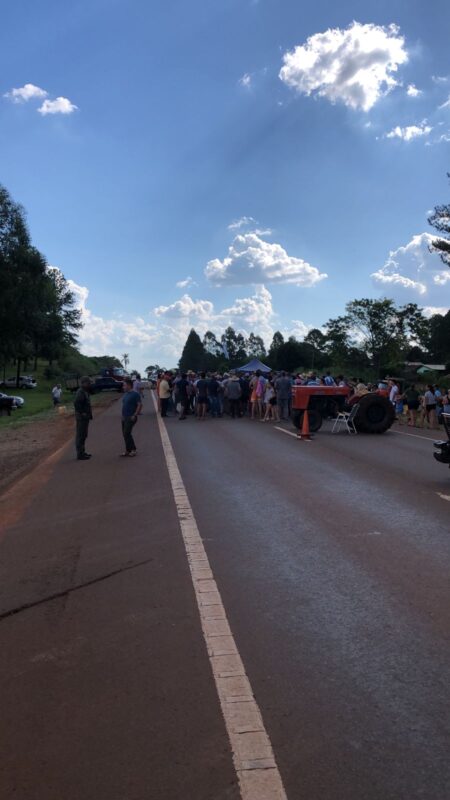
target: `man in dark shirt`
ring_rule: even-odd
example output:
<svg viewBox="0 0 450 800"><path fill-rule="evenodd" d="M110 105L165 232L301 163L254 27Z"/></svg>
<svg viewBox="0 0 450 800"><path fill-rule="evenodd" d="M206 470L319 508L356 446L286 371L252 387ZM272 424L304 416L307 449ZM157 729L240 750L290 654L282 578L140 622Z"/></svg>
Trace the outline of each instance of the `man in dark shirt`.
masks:
<svg viewBox="0 0 450 800"><path fill-rule="evenodd" d="M176 385L178 397L178 400L181 406L181 413L179 419L182 420L186 419L186 414L189 407L190 398L188 392L189 388L189 384L186 373L182 373L181 378L177 381Z"/></svg>
<svg viewBox="0 0 450 800"><path fill-rule="evenodd" d="M85 442L88 435L89 423L92 418L92 414L90 396L91 382L89 377L83 377L80 382L80 386L75 395L74 402L76 425L76 434L75 443L78 460L89 460L92 456L85 451Z"/></svg>
<svg viewBox="0 0 450 800"><path fill-rule="evenodd" d="M207 395L208 383L205 372L202 372L200 378L197 382L196 386L197 402L197 419L205 419L206 415L208 400Z"/></svg>
<svg viewBox="0 0 450 800"><path fill-rule="evenodd" d="M213 417L221 416L219 402L219 395L220 385L215 374L214 374L208 382L207 390L211 413Z"/></svg>
<svg viewBox="0 0 450 800"><path fill-rule="evenodd" d="M132 457L136 456L136 446L132 434L133 428L142 409L142 400L140 394L133 389L133 382L131 378L126 378L124 382L124 394L122 402L122 431L125 443L125 452L121 455L124 457Z"/></svg>

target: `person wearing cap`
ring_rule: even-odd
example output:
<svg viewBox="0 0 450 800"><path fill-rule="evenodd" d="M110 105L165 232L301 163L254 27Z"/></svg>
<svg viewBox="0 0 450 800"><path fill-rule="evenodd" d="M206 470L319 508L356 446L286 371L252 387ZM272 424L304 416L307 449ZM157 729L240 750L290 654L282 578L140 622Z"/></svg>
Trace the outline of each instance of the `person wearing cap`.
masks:
<svg viewBox="0 0 450 800"><path fill-rule="evenodd" d="M91 381L89 377L81 377L80 385L75 395L74 403L76 426L76 431L75 444L78 460L89 460L92 456L85 451L85 444L88 434L89 424L92 419L92 413L90 397Z"/></svg>
<svg viewBox="0 0 450 800"><path fill-rule="evenodd" d="M226 386L225 395L228 399L230 407L230 414L233 419L241 416L240 405L240 400L242 392L238 376L232 370L231 376Z"/></svg>

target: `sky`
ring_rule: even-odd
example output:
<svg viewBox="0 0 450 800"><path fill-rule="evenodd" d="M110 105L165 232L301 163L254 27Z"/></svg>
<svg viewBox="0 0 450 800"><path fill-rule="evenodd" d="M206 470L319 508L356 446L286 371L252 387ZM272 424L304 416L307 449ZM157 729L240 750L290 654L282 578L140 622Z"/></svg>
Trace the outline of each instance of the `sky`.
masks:
<svg viewBox="0 0 450 800"><path fill-rule="evenodd" d="M3 5L0 39L0 181L26 209L33 242L69 280L83 315L80 349L90 355L129 353L131 366L141 370L150 364L175 366L191 326L201 334L209 329L220 335L228 324L248 335L252 330L269 344L275 329L298 338L343 312L349 299L390 296L399 303L416 302L430 312L450 308L450 272L429 248L434 234L426 219L435 205L449 202L450 142L450 4L445 0L348 0L301 3L296 0L131 0L22 0Z"/></svg>

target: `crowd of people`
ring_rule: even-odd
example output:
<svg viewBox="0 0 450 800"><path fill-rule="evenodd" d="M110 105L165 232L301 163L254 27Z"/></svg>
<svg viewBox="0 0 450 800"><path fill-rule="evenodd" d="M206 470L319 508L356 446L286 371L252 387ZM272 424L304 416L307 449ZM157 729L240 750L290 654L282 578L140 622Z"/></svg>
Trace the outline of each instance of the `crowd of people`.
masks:
<svg viewBox="0 0 450 800"><path fill-rule="evenodd" d="M385 391L395 408L398 422L407 422L410 426L438 427L441 413L450 413L450 392L430 385L422 392L413 384L403 390L396 379L387 379L376 384L365 383L361 378L347 378L342 375L333 376L329 371L320 377L314 372L293 375L284 371L264 374L259 370L252 374L244 374L232 370L228 373L174 373L170 371L158 374L157 387L158 406L162 417L173 415L184 421L190 414L200 421L210 418L218 418L228 415L234 419L245 416L252 420L264 422L288 420L291 410L292 387L296 385L310 386L349 387L351 396L350 403L358 401L364 394L375 391Z"/></svg>
<svg viewBox="0 0 450 800"><path fill-rule="evenodd" d="M388 381L389 397L395 407L397 420L400 424L406 422L411 427L421 427L438 428L441 421L443 413L450 414L450 390L441 388L437 385L428 384L425 389L418 389L414 383L402 389L399 382L395 380Z"/></svg>

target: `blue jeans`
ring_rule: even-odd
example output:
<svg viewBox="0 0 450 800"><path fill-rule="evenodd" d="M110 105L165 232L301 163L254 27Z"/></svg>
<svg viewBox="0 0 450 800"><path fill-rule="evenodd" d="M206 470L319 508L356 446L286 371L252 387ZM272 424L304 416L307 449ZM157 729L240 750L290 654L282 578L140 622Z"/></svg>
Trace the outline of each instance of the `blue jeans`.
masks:
<svg viewBox="0 0 450 800"><path fill-rule="evenodd" d="M288 419L289 415L289 399L287 398L279 398L277 399L277 403L279 410L281 420L282 419Z"/></svg>
<svg viewBox="0 0 450 800"><path fill-rule="evenodd" d="M216 396L209 396L210 410L213 417L218 416L220 412L219 398Z"/></svg>

